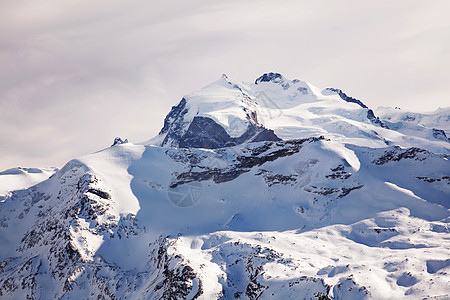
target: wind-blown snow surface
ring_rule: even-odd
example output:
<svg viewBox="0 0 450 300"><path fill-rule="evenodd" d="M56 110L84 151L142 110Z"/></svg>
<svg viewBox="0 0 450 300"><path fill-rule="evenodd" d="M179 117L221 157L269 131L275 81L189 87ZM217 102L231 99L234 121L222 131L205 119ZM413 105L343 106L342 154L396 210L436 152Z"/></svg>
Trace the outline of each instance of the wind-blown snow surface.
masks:
<svg viewBox="0 0 450 300"><path fill-rule="evenodd" d="M362 299L423 298L446 299L449 293L450 250L450 164L447 152L434 153L427 148L405 148L381 143L356 130L352 137L346 125L341 133L333 126L342 122L354 124L356 129L376 127L379 132L392 132L367 118L367 108L330 96L319 101L313 94L304 104L281 103L284 108L279 124L292 121L295 112L315 112L293 125L297 129L308 121L309 132L268 125L274 120L258 118L258 126L274 130L283 141L267 140L214 149L183 148L125 143L71 161L48 180L26 190L14 191L0 207L0 295L3 299L42 298L81 299L103 298L136 299ZM228 130L227 121L232 116L250 124L256 124L255 118L247 118L253 108L261 116L256 104L246 105L243 116L235 111L244 98L224 103L229 83L216 83L201 92L205 96L185 97L187 110L176 123L178 130L186 130L196 113L212 119ZM445 150L447 143L424 137L411 140L431 148ZM313 136L313 118L328 120L329 128ZM263 89L272 100L279 93L285 101L284 90L269 86ZM206 98L223 104L218 112L201 104ZM260 78L278 85L280 77L267 74ZM308 83L296 82L308 92L318 93ZM405 141L406 135L396 132L399 141Z"/></svg>

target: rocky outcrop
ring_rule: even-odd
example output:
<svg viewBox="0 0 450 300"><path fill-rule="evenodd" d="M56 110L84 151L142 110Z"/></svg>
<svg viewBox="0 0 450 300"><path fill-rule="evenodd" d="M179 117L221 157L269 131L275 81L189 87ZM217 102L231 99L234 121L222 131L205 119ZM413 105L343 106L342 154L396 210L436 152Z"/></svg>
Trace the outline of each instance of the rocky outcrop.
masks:
<svg viewBox="0 0 450 300"><path fill-rule="evenodd" d="M376 116L375 115L372 109L368 109L367 114L367 118L374 124L383 128L389 129L389 127Z"/></svg>
<svg viewBox="0 0 450 300"><path fill-rule="evenodd" d="M179 104L173 107L169 114L165 117L164 125L159 134L161 136L165 136L160 146L167 146L183 148L200 148L213 149L233 146L249 142L270 141L277 141L281 140L276 135L273 130L267 129L258 122L256 112L251 112L246 111L248 122L247 130L243 134L238 137L231 137L229 133L220 125L210 118L205 116L195 116L191 121L183 119L188 111L186 99L183 98Z"/></svg>
<svg viewBox="0 0 450 300"><path fill-rule="evenodd" d="M178 105L172 107L169 113L165 118L163 127L159 133L159 135L163 136L165 135L164 139L161 144L161 146L172 146L172 141L177 141L181 139L181 137L184 133L184 125L185 127L184 116L188 111L186 108L186 100L187 99L183 98Z"/></svg>
<svg viewBox="0 0 450 300"><path fill-rule="evenodd" d="M444 141L449 142L450 140L446 135L444 130L433 128L432 130L432 134L435 139L442 140Z"/></svg>
<svg viewBox="0 0 450 300"><path fill-rule="evenodd" d="M271 73L266 73L259 77L255 80L255 84L257 84L261 82L279 82L283 80L283 76L282 75L278 73L270 72Z"/></svg>
<svg viewBox="0 0 450 300"><path fill-rule="evenodd" d="M193 171L181 173L176 175L176 180L171 183L170 188L175 188L180 185L196 181L204 181L212 179L216 183L226 182L233 180L242 174L250 171L253 167L262 165L267 162L273 161L279 158L289 156L299 152L302 147L302 144L316 142L324 138L322 137L317 138L316 137L307 139L273 142L266 142L260 146L250 146L244 149L244 151L249 151L243 155L235 152L234 164L224 168L212 167L207 166L203 171ZM281 177L277 179L286 179L287 178ZM269 181L275 180L277 178L273 178ZM291 181L294 178L289 177Z"/></svg>
<svg viewBox="0 0 450 300"><path fill-rule="evenodd" d="M426 159L427 155L431 154L429 151L415 147L409 148L404 150L397 146L395 146L389 150L386 150L383 155L374 160L373 163L378 165L382 165L394 161L399 161L403 159L412 159L421 161Z"/></svg>
<svg viewBox="0 0 450 300"><path fill-rule="evenodd" d="M206 117L195 117L189 126L185 134L179 138L178 145L182 148L201 148L212 149L235 146L247 142L274 141L278 141L280 140L273 131L265 128L261 126L257 126L251 123L250 124L245 132L240 136L235 138L230 136L225 130L224 128L211 119Z"/></svg>
<svg viewBox="0 0 450 300"><path fill-rule="evenodd" d="M363 108L367 109L367 118L374 124L383 128L384 128L388 129L389 127L376 116L375 115L372 109L370 109L361 101L355 98L349 96L340 89L332 88L327 88L324 90L333 92L339 95L340 98L345 101L350 103L354 103L362 107Z"/></svg>
<svg viewBox="0 0 450 300"><path fill-rule="evenodd" d="M116 145L120 145L123 144L128 143L128 139L123 140L119 137L116 137L114 140L112 145L111 146L111 147Z"/></svg>
<svg viewBox="0 0 450 300"><path fill-rule="evenodd" d="M255 84L258 84L264 82L270 82L278 84L285 90L287 90L292 86L288 83L290 82L294 84L300 81L295 79L291 81L285 79L282 75L278 73L270 72L271 73L266 73L261 76L255 80ZM307 89L305 88L299 87L298 90L304 94L307 94Z"/></svg>
<svg viewBox="0 0 450 300"><path fill-rule="evenodd" d="M355 98L349 96L340 89L332 88L326 88L325 90L333 92L338 94L342 100L343 100L350 103L355 103L364 108L368 109L368 107L361 101Z"/></svg>

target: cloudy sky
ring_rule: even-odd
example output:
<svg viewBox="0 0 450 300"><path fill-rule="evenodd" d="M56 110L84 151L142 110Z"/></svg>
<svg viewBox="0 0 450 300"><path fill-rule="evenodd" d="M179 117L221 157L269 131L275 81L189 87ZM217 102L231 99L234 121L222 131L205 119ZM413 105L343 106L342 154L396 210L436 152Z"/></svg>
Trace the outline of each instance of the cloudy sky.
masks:
<svg viewBox="0 0 450 300"><path fill-rule="evenodd" d="M140 143L154 136L162 126L164 116L183 96L219 78L222 73L243 81L252 81L265 72L276 71L291 79L299 78L320 87L338 87L374 108L381 106L399 106L410 110L427 111L450 105L450 19L448 15L449 1L315 1L229 1L174 0L170 1L121 1L53 0L47 1L1 0L0 9L0 170L17 166L30 167L61 166L70 159L108 147L116 135Z"/></svg>

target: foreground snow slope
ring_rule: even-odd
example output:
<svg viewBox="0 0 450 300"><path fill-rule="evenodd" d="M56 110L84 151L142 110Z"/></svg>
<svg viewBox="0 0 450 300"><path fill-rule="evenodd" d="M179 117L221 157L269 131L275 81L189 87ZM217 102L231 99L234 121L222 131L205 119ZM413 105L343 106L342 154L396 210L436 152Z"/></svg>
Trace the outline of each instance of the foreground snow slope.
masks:
<svg viewBox="0 0 450 300"><path fill-rule="evenodd" d="M1 250L2 269L0 285L3 297L15 298L29 296L41 298L48 293L56 298L89 297L111 293L117 297L148 298L172 297L231 298L284 298L298 295L332 297L346 299L354 292L356 298L370 297L379 299L409 295L413 298L444 295L448 292L449 206L449 177L443 175L449 168L447 157L416 149L403 150L398 148L374 149L355 147L349 148L328 140L312 138L285 142L262 142L215 150L165 148L124 144L72 161L49 180L25 191L18 191L2 205Z"/></svg>
<svg viewBox="0 0 450 300"><path fill-rule="evenodd" d="M407 136L390 128L387 118L368 118L368 110L338 90L327 90L326 95L304 81L287 81L280 75L270 73L262 76L253 84L243 85L225 77L195 96L187 96L179 109L175 107L166 119L162 134L152 141L161 145L137 145L123 142L93 154L72 160L49 179L27 189L12 192L0 206L0 298L5 299L111 299L362 299L423 298L446 299L449 293L450 250L450 164L445 141L436 141L428 136L412 139L413 143L423 140L426 149L382 144L360 131L350 132L347 126L336 127L341 121L360 130L376 127L378 134L395 132L403 143ZM260 88L271 98L281 95L278 104L283 110L282 116L261 120L263 114L250 94ZM284 131L280 124L309 111L309 115ZM199 148L178 148L180 142L213 146L229 144L225 147ZM250 96L231 100L227 97L229 87ZM301 93L302 104L287 97L292 88ZM231 132L227 124L242 120L240 131ZM318 119L331 126L315 135L313 128L320 128ZM204 144L216 132L222 134L215 144ZM191 123L211 126L200 129ZM430 149L441 149L442 153L434 153ZM243 98L249 101L243 110ZM204 106L204 100L214 104ZM306 131L296 130L304 125Z"/></svg>

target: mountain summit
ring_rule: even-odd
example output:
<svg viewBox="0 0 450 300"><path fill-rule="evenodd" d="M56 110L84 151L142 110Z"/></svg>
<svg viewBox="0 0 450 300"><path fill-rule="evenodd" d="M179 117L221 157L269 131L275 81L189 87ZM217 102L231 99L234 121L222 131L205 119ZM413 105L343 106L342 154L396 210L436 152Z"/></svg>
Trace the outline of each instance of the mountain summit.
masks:
<svg viewBox="0 0 450 300"><path fill-rule="evenodd" d="M32 181L15 180L36 171L22 168L0 172L0 187L3 192L0 204L0 298L5 299L359 299L423 298L444 299L448 296L450 212L449 109L441 109L431 113L415 113L389 108L371 109L361 101L336 88L320 89L304 81L287 79L279 73L267 73L250 83L239 82L224 75L217 81L183 98L167 115L160 133L148 142L138 145L116 138L112 146L96 153L71 160L61 170L51 169L51 178Z"/></svg>
<svg viewBox="0 0 450 300"><path fill-rule="evenodd" d="M164 125L158 136L148 142L161 147L203 148L212 149L237 145L250 142L285 140L323 135L335 141L369 147L381 148L391 145L399 145L405 147L423 147L439 153L450 153L450 148L444 131L450 129L450 121L438 125L446 128L437 129L430 126L417 126L406 133L396 130L400 124L387 125L391 122L382 121L373 110L366 106L362 101L349 96L340 89L328 88L321 90L307 82L296 79L290 80L278 73L265 73L250 84L231 79L224 74L219 80L183 98L178 105L174 106L164 120Z"/></svg>

